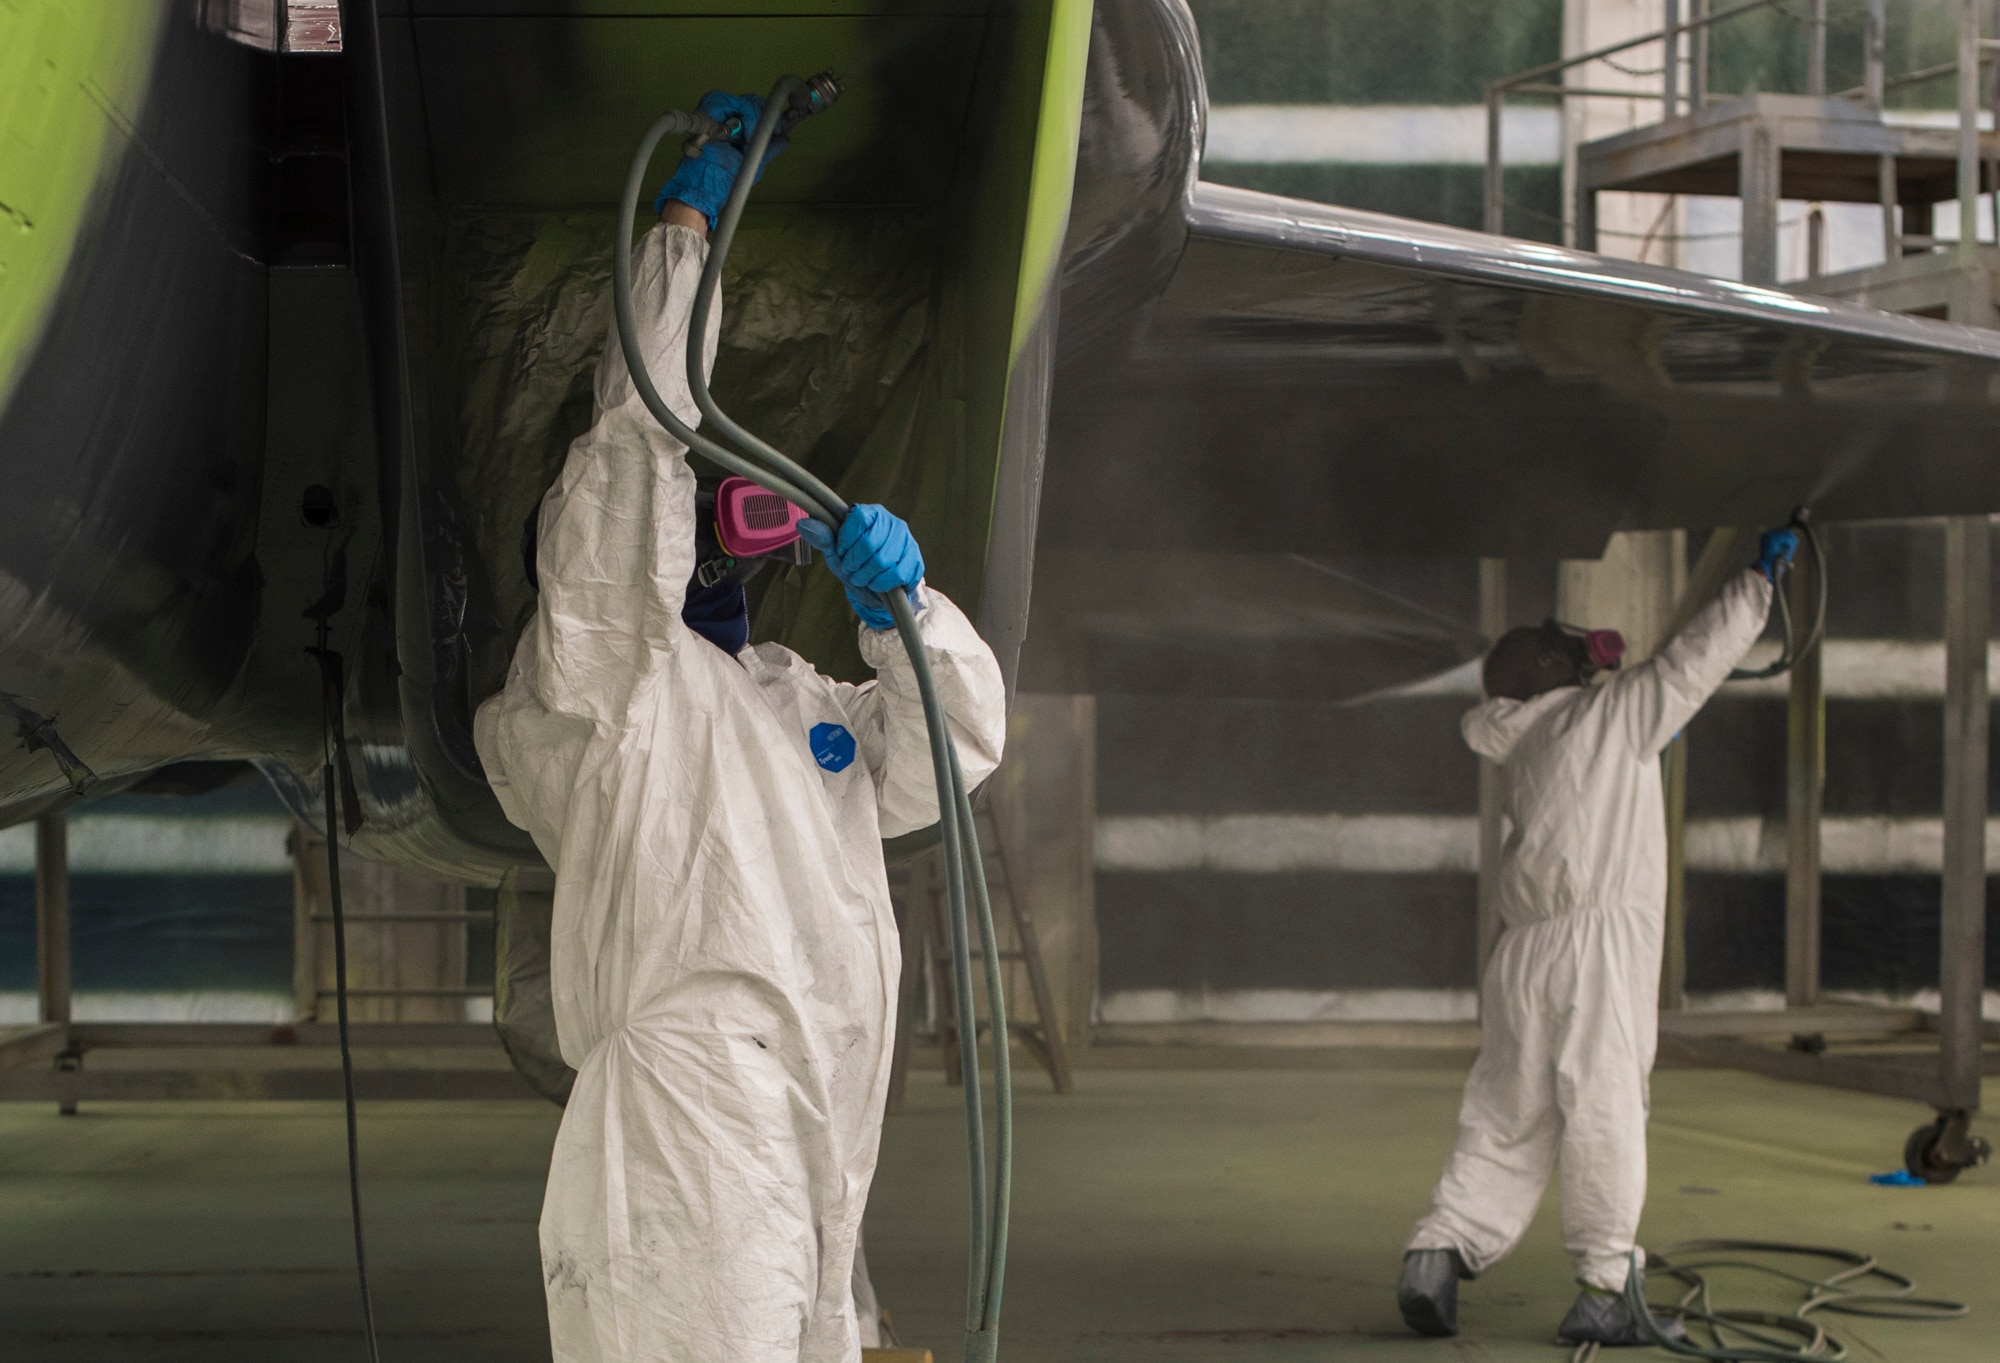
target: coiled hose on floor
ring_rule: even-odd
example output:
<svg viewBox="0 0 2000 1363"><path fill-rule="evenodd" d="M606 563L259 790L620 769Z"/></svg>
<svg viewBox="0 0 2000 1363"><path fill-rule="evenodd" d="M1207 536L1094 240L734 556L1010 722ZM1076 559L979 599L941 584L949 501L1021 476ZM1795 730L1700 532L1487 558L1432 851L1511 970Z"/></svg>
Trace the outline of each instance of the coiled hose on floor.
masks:
<svg viewBox="0 0 2000 1363"><path fill-rule="evenodd" d="M1847 1346L1809 1317L1820 1312L1887 1319L1942 1320L1964 1317L1970 1309L1962 1302L1916 1296L1914 1280L1879 1264L1871 1254L1838 1248L1754 1240L1708 1239L1672 1243L1651 1256L1648 1269L1655 1279L1668 1276L1686 1289L1675 1302L1647 1304L1636 1251L1625 1291L1627 1303L1654 1346L1675 1355L1721 1363L1799 1363L1802 1359L1836 1363L1848 1356ZM1790 1313L1715 1306L1705 1273L1717 1270L1750 1272L1790 1283L1804 1292L1804 1300ZM1817 1259L1839 1265L1834 1272L1816 1277L1746 1256ZM1686 1341L1668 1339L1658 1328L1654 1314L1680 1319L1690 1334ZM1574 1352L1570 1363L1593 1363L1600 1347L1587 1343Z"/></svg>
<svg viewBox="0 0 2000 1363"><path fill-rule="evenodd" d="M939 805L966 1114L971 1216L964 1357L968 1363L987 1363L996 1358L1011 1195L1012 1093L1001 961L969 797L907 593L893 592L885 599L917 680L930 740ZM613 250L613 305L620 344L640 400L671 435L718 466L785 498L837 533L850 506L820 479L730 418L712 399L703 370L701 348L724 263L759 167L774 135L832 103L840 89L830 75L805 80L786 75L774 85L742 155L752 174L739 174L712 236L688 331L686 366L690 390L709 427L723 438L715 440L682 422L663 400L648 373L632 304L630 234L654 149L666 136L727 137L732 131L699 114L670 110L651 125L635 150L622 195ZM977 923L982 949L993 1051L995 1126L990 1179L978 1060L978 1027L970 958L968 905Z"/></svg>

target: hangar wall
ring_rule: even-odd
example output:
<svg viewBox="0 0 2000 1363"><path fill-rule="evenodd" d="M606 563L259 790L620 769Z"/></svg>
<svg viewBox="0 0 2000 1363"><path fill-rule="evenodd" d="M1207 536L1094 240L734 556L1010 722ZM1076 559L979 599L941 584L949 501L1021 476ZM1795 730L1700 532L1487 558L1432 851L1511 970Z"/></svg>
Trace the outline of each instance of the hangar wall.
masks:
<svg viewBox="0 0 2000 1363"><path fill-rule="evenodd" d="M1354 705L1118 693L1156 690L1154 661L1138 645L1099 665L1096 884L1100 960L1098 1022L1111 1029L1170 1022L1470 1018L1473 1014L1477 767L1457 736L1457 717L1478 698L1475 679L1457 674L1418 694ZM1362 0L1195 0L1212 105L1204 179L1476 227L1483 126L1465 122L1485 80L1559 55L1581 9L1644 8L1630 0L1432 0L1391 6ZM1934 526L1838 527L1832 534L1824 980L1828 990L1908 997L1936 987L1939 880L1932 867L1941 804L1942 530ZM1689 989L1693 1006L1781 1000L1785 706L1781 684L1731 686L1690 729ZM1552 115L1544 138L1531 115L1507 144L1510 233L1557 240L1561 141ZM1478 620L1478 565L1472 561L1341 561L1344 568L1410 600L1468 623ZM1716 89L1791 89L1803 83L1778 28L1717 48ZM1511 564L1509 620L1529 624L1564 606L1581 614L1583 565ZM1922 63L1932 6L1913 6L1892 39L1898 70ZM1676 206L1673 225L1715 230L1713 205ZM1298 693L1309 694L1313 659L1298 657ZM1607 249L1636 256L1638 240Z"/></svg>

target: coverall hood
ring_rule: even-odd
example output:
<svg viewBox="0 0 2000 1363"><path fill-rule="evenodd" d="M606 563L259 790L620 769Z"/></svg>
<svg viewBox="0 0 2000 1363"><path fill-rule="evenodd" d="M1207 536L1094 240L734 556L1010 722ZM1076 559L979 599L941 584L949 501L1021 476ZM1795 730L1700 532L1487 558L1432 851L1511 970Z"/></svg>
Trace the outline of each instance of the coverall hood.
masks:
<svg viewBox="0 0 2000 1363"><path fill-rule="evenodd" d="M1525 701L1503 698L1490 699L1466 713L1461 722L1462 734L1469 747L1479 756L1495 763L1504 764L1520 742L1549 712L1578 691L1579 687L1561 687Z"/></svg>

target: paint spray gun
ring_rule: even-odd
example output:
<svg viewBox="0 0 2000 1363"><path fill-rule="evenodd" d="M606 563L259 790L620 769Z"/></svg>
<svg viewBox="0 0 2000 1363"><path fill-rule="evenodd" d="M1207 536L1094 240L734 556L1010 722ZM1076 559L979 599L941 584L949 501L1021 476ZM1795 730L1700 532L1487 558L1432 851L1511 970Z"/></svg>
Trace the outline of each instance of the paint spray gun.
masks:
<svg viewBox="0 0 2000 1363"><path fill-rule="evenodd" d="M1783 623L1785 644L1780 656L1765 667L1754 669L1735 669L1729 680L1755 680L1778 676L1788 671L1820 642L1825 627L1827 611L1827 567L1825 549L1811 521L1810 507L1801 505L1794 509L1786 528L1793 530L1808 549L1813 559L1812 583L1816 600L1813 621L1801 639L1791 613L1790 593L1784 590L1782 579L1790 569L1787 563L1776 564L1779 587L1775 599Z"/></svg>
<svg viewBox="0 0 2000 1363"><path fill-rule="evenodd" d="M662 136L684 135L683 154L689 157L698 156L703 145L710 141L725 141L740 149L755 129L738 117L718 121L696 111L674 111ZM785 137L804 119L829 109L844 92L844 87L832 71L823 71L803 81L792 91L776 131L776 136Z"/></svg>

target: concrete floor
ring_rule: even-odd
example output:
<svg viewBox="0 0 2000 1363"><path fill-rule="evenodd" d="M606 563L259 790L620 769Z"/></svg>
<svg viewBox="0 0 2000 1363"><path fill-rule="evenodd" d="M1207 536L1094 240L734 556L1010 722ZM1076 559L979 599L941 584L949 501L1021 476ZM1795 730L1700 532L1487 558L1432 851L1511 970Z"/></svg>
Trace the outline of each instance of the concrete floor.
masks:
<svg viewBox="0 0 2000 1363"><path fill-rule="evenodd" d="M1572 1291L1551 1204L1516 1257L1465 1290L1461 1339L1423 1342L1403 1333L1390 1296L1403 1233L1420 1208L1450 1134L1461 1073L1449 1068L1085 1071L1076 1095L1058 1100L1024 1074L1017 1203L1002 1355L1012 1363L1348 1359L1563 1359L1548 1341ZM0 1357L61 1363L242 1363L281 1357L292 1363L357 1358L338 1109L326 1104L106 1104L65 1120L43 1104L0 1104ZM2000 1281L1990 1268L2000 1235L2000 1171L1974 1173L1948 1189L1877 1189L1865 1175L1891 1167L1919 1111L1904 1104L1710 1071L1666 1071L1657 1076L1648 1242L1709 1235L1793 1239L1868 1248L1933 1292L1972 1302L1972 1317L1949 1323L1836 1322L1859 1360L2000 1362ZM555 1112L529 1103L375 1103L362 1113L371 1249L387 1359L445 1363L546 1359L533 1231ZM923 1072L913 1077L910 1109L890 1121L868 1234L877 1284L908 1338L952 1358L963 1289L958 1094Z"/></svg>

